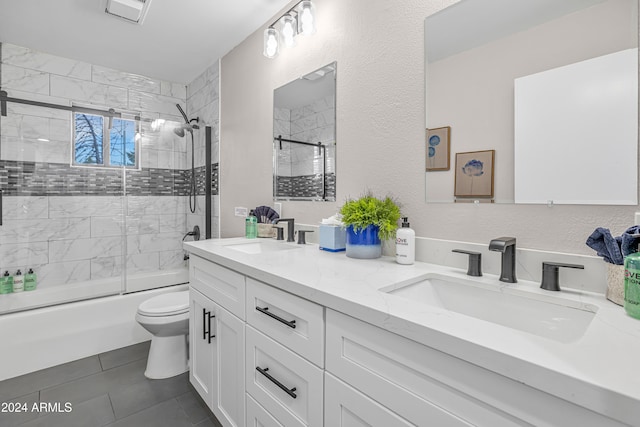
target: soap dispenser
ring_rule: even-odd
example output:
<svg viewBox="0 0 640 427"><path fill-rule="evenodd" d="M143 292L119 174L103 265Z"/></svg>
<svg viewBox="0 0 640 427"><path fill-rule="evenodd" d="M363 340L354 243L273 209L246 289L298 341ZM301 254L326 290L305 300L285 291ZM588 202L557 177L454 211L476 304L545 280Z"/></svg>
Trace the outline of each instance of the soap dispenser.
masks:
<svg viewBox="0 0 640 427"><path fill-rule="evenodd" d="M249 239L253 239L257 238L257 218L255 214L254 210L251 210L249 215L245 221L245 237Z"/></svg>
<svg viewBox="0 0 640 427"><path fill-rule="evenodd" d="M415 263L415 232L410 227L407 217L403 217L403 221L401 226L396 233L396 262L399 264L409 265Z"/></svg>
<svg viewBox="0 0 640 427"><path fill-rule="evenodd" d="M24 279L22 275L22 273L20 269L18 269L16 273L13 277L13 292L15 293L24 291Z"/></svg>
<svg viewBox="0 0 640 427"><path fill-rule="evenodd" d="M8 294L13 292L13 277L10 275L8 271L5 271L4 276L0 277L0 294Z"/></svg>

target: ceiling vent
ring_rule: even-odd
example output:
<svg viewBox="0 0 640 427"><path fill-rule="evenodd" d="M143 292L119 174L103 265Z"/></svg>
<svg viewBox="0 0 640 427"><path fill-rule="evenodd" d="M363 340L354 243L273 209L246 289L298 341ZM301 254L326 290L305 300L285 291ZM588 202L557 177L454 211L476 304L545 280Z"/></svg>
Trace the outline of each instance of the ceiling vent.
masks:
<svg viewBox="0 0 640 427"><path fill-rule="evenodd" d="M107 0L105 11L106 13L136 24L142 24L146 15L151 2L151 0Z"/></svg>

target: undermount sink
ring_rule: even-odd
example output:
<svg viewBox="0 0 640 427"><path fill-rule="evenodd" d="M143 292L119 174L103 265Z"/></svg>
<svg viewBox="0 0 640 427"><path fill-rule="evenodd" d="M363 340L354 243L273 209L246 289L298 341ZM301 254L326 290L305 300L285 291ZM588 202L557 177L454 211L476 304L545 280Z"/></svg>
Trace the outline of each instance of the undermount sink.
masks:
<svg viewBox="0 0 640 427"><path fill-rule="evenodd" d="M244 242L224 245L226 248L249 254L260 254L274 252L278 252L286 250L298 249L298 247L281 242L275 242L271 240L267 241L258 241Z"/></svg>
<svg viewBox="0 0 640 427"><path fill-rule="evenodd" d="M584 335L597 311L597 307L555 297L531 293L527 296L521 295L528 292L509 289L509 285L495 285L438 274L431 274L422 280L396 289L382 290L383 292L426 304L443 308L447 310L507 327L565 343L576 341Z"/></svg>

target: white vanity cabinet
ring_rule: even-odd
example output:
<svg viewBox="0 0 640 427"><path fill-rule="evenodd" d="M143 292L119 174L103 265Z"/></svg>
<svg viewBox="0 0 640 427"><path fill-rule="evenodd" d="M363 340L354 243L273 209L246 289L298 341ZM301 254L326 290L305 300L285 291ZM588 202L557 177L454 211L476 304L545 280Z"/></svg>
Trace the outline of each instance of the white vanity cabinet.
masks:
<svg viewBox="0 0 640 427"><path fill-rule="evenodd" d="M230 307L240 314L244 314L244 276L196 257L191 257L190 262L191 281L190 298L190 381L224 427L245 427L245 390L244 386L245 324L243 320L224 307L236 298L242 298L241 311L236 304L231 303ZM225 298L219 298L221 305L214 300L223 289Z"/></svg>
<svg viewBox="0 0 640 427"><path fill-rule="evenodd" d="M477 365L402 336L398 324L389 321L389 330L345 314L358 311L354 301L335 301L336 310L313 301L308 287L282 275L282 271L265 275L253 264L230 263L238 272L192 254L190 262L191 298L190 346L191 352L191 382L224 426L301 427L335 427L476 426L497 427L520 426L552 427L565 426L596 427L620 427L624 424L589 409ZM571 387L572 381L556 377L549 390ZM477 348L465 341L465 349L471 353ZM225 256L212 257L225 265ZM273 267L265 261L264 271Z"/></svg>
<svg viewBox="0 0 640 427"><path fill-rule="evenodd" d="M325 417L330 426L339 425L328 420L339 420L339 413L347 411L352 419L367 420L376 402L380 408L376 409L382 414L384 409L398 417L398 421L390 424L380 421L366 422L373 426L433 425L438 426L543 426L552 427L565 426L598 427L623 425L611 419L508 378L341 313L326 309L326 400ZM365 401L362 397L356 399L354 392L344 391L347 386L331 380L333 375L365 394L374 402ZM353 421L349 426L368 425Z"/></svg>

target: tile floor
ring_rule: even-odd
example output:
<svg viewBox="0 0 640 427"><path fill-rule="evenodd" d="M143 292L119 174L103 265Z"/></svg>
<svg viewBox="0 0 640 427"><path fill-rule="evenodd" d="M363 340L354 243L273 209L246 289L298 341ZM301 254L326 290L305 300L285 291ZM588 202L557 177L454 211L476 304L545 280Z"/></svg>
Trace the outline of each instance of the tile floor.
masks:
<svg viewBox="0 0 640 427"><path fill-rule="evenodd" d="M155 427L219 427L220 425L189 383L188 373L164 380L150 380L144 377L149 341L93 356L0 382L0 427L7 427ZM60 412L32 410L39 402L48 404L49 408ZM17 413L13 411L17 403L28 408L26 412ZM65 413L66 404L71 410Z"/></svg>

